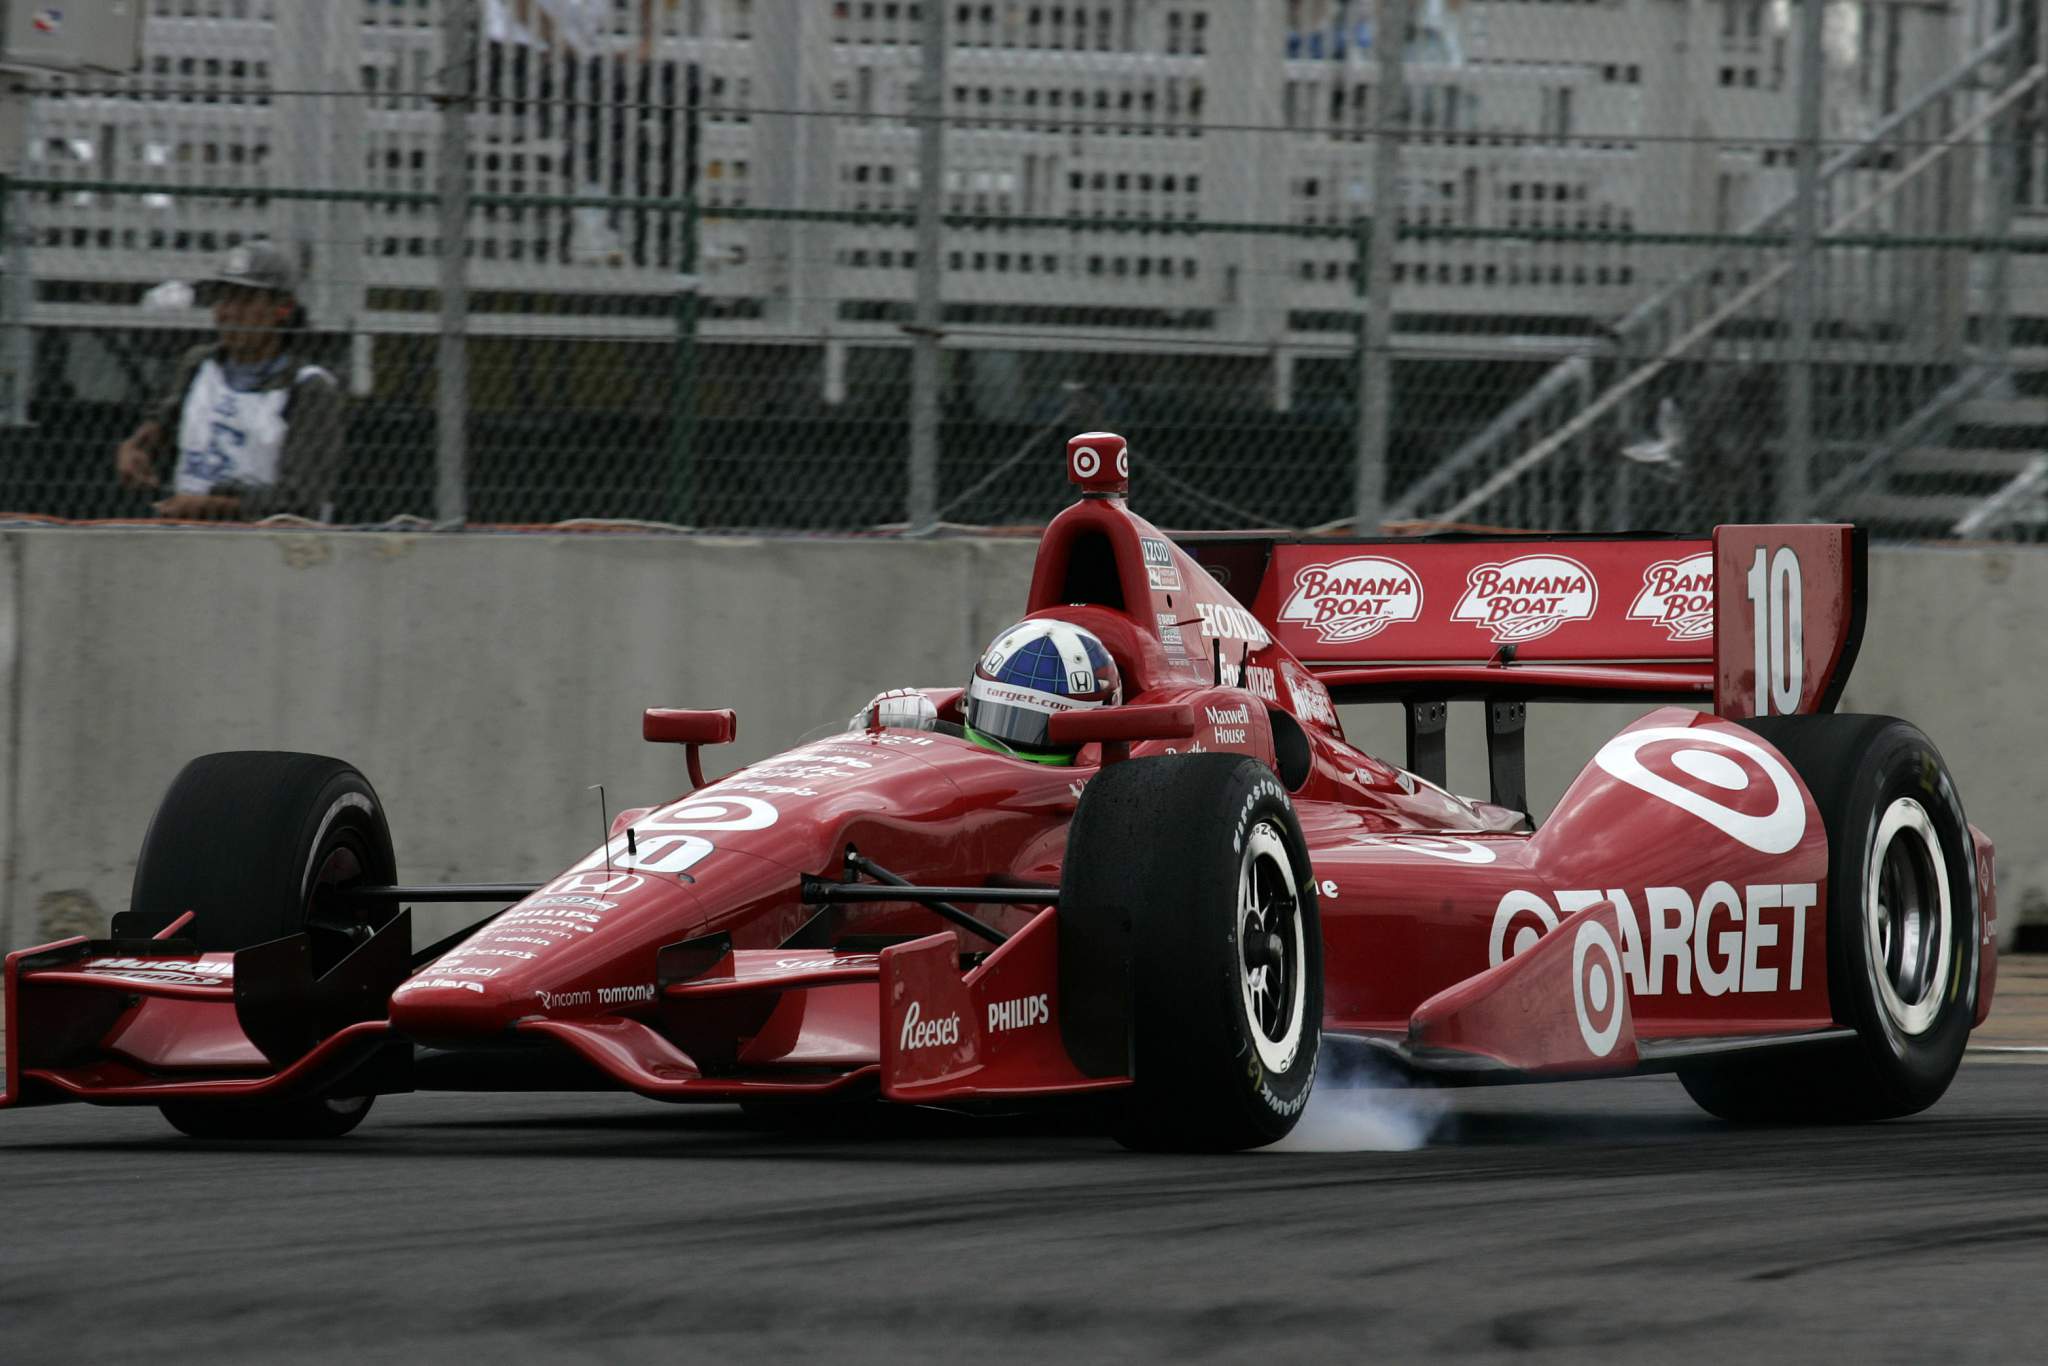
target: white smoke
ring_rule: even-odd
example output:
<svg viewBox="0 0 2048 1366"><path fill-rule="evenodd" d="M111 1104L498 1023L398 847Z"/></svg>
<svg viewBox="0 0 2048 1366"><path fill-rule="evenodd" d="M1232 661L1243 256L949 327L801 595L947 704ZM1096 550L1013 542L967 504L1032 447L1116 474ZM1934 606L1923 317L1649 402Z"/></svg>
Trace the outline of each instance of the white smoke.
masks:
<svg viewBox="0 0 2048 1366"><path fill-rule="evenodd" d="M1442 1090L1415 1087L1392 1068L1371 1058L1336 1060L1326 1051L1307 1107L1289 1136L1263 1150L1280 1153L1410 1151L1424 1147L1445 1123L1451 1106Z"/></svg>

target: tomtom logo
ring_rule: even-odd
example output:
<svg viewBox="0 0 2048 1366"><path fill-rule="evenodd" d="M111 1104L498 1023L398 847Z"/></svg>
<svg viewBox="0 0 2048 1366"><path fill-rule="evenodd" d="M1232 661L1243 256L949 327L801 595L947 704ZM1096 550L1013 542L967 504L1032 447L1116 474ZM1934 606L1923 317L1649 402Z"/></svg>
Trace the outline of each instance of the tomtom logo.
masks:
<svg viewBox="0 0 2048 1366"><path fill-rule="evenodd" d="M1598 601L1597 581L1585 565L1566 556L1533 555L1506 562L1484 564L1469 570L1467 590L1452 613L1453 620L1468 621L1489 631L1497 643L1521 642L1545 636L1567 622L1591 618Z"/></svg>
<svg viewBox="0 0 2048 1366"><path fill-rule="evenodd" d="M1422 582L1410 568L1391 559L1369 556L1302 568L1297 572L1292 593L1279 611L1279 620L1301 623L1327 645L1369 638L1395 623L1416 621L1420 616L1424 595Z"/></svg>
<svg viewBox="0 0 2048 1366"><path fill-rule="evenodd" d="M921 1020L921 1004L913 1000L904 1018L899 1044L899 1048L906 1051L933 1047L958 1045L960 1036L960 1019L957 1013L927 1023Z"/></svg>
<svg viewBox="0 0 2048 1366"><path fill-rule="evenodd" d="M1681 560L1660 561L1645 569L1643 587L1626 613L1629 619L1651 621L1664 628L1672 640L1694 640L1711 638L1714 625L1714 582L1712 553L1703 552Z"/></svg>
<svg viewBox="0 0 2048 1366"><path fill-rule="evenodd" d="M1035 995L1008 1001L990 1003L987 1007L987 1027L990 1032L999 1032L1036 1026L1050 1021L1048 993L1040 993Z"/></svg>

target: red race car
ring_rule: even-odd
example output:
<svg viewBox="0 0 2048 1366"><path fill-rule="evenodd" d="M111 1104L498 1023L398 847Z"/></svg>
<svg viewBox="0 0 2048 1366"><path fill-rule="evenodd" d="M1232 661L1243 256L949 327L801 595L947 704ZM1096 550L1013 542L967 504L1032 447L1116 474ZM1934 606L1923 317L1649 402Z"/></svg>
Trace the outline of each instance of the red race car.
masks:
<svg viewBox="0 0 2048 1366"><path fill-rule="evenodd" d="M1280 1139L1302 1113L1324 1056L1361 1055L1445 1083L1676 1073L1703 1107L1728 1119L1876 1119L1921 1110L1943 1094L1994 991L1994 861L1928 738L1896 718L1832 714L1860 642L1865 584L1863 539L1847 526L1722 526L1709 538L1524 537L1362 541L1165 537L1126 507L1129 459L1121 437L1089 432L1067 450L1079 497L1042 535L1025 615L978 661L967 687L886 692L845 729L707 783L698 751L734 737L733 712L649 710L645 738L685 746L689 793L617 815L608 843L542 885L400 886L386 821L368 781L344 762L296 753L226 753L195 759L171 785L143 843L132 902L104 940L72 939L6 958L7 1086L0 1104L155 1104L178 1129L200 1136L332 1136L354 1127L377 1095L419 1089L623 1088L657 1100L789 1105L869 1099L962 1107L1087 1096L1132 1146L1238 1150ZM1527 816L1521 734L1528 701L1634 699L1659 706L1600 747L1540 829ZM1486 801L1445 791L1444 718L1455 699L1484 701L1492 789ZM1348 745L1334 704L1362 699L1405 706L1408 751L1400 767ZM466 931L416 950L406 904L463 900L501 907Z"/></svg>

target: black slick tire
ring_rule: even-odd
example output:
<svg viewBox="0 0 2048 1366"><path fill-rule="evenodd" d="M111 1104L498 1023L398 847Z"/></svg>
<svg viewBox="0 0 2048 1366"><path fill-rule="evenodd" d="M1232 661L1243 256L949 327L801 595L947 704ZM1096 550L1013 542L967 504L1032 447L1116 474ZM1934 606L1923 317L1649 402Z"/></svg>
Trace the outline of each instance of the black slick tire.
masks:
<svg viewBox="0 0 2048 1366"><path fill-rule="evenodd" d="M1102 769L1084 791L1069 832L1060 907L1063 952L1067 942L1128 945L1129 1023L1135 1089L1117 1112L1115 1136L1127 1146L1146 1150L1231 1151L1271 1144L1289 1133L1307 1103L1317 1067L1322 1011L1322 953L1313 873L1298 821L1278 777L1256 760L1224 753L1131 759ZM1069 991L1069 972L1062 962L1062 1000Z"/></svg>
<svg viewBox="0 0 2048 1366"><path fill-rule="evenodd" d="M227 1101L195 1101L163 1104L159 1110L173 1127L192 1138L235 1141L328 1139L344 1136L363 1122L375 1098L371 1096L325 1097L257 1104Z"/></svg>
<svg viewBox="0 0 2048 1366"><path fill-rule="evenodd" d="M133 886L131 908L165 921L191 909L195 920L183 933L206 952L231 952L301 933L308 935L315 976L327 970L373 930L378 923L336 908L317 895L323 886L388 885L396 881L395 857L386 818L375 792L360 772L338 759L288 752L248 751L203 755L185 766L168 788L145 837ZM183 1133L202 1138L334 1138L356 1127L370 1108L371 1096L321 1097L258 1103L190 1101L162 1105L165 1118Z"/></svg>
<svg viewBox="0 0 2048 1366"><path fill-rule="evenodd" d="M1974 1016L1979 926L1974 850L1961 803L1937 749L1916 727L1895 718L1871 715L1822 715L1759 719L1741 723L1783 753L1811 793L1826 828L1829 850L1826 936L1829 995L1835 1021L1856 1031L1855 1040L1839 1045L1808 1045L1769 1055L1679 1070L1680 1079L1694 1100L1711 1113L1736 1122L1863 1122L1905 1116L1927 1108L1944 1094L1962 1059Z"/></svg>

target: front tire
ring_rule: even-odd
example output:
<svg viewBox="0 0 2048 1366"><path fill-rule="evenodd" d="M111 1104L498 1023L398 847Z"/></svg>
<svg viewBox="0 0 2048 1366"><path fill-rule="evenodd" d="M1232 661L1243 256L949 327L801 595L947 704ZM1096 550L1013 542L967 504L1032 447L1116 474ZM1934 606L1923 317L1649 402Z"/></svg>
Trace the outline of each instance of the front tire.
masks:
<svg viewBox="0 0 2048 1366"><path fill-rule="evenodd" d="M1073 921L1129 920L1132 1061L1136 1086L1114 1130L1119 1141L1136 1149L1227 1151L1263 1146L1287 1135L1307 1103L1317 1066L1322 1015L1322 954L1314 879L1301 829L1282 785L1265 765L1239 755L1204 754L1130 760L1107 767L1089 782L1070 828L1061 895L1062 939ZM1073 924L1078 934L1102 943L1099 924Z"/></svg>
<svg viewBox="0 0 2048 1366"><path fill-rule="evenodd" d="M165 1119L175 1128L190 1137L212 1140L298 1140L338 1138L354 1130L367 1115L375 1097L324 1097L277 1102L195 1101L167 1103L159 1107Z"/></svg>
<svg viewBox="0 0 2048 1366"><path fill-rule="evenodd" d="M1810 1046L1776 1056L1679 1071L1686 1090L1708 1112L1733 1121L1859 1122L1905 1116L1927 1108L1943 1095L1960 1064L1974 1016L1979 940L1973 841L1955 787L1936 748L1915 726L1888 716L1844 715L1756 719L1741 723L1778 749L1807 784L1829 837L1827 951L1831 1007L1836 1021L1857 1031L1855 1041L1841 1046Z"/></svg>
<svg viewBox="0 0 2048 1366"><path fill-rule="evenodd" d="M203 755L184 766L167 791L145 837L133 888L131 907L166 922L189 909L196 915L184 933L204 952L232 952L304 932L315 977L329 970L397 910L368 920L322 893L354 885L390 885L396 881L395 854L382 806L364 775L337 759L299 753L255 751ZM374 1097L360 1095L257 1102L183 1100L159 1107L172 1126L193 1137L271 1139L339 1137L360 1124Z"/></svg>

